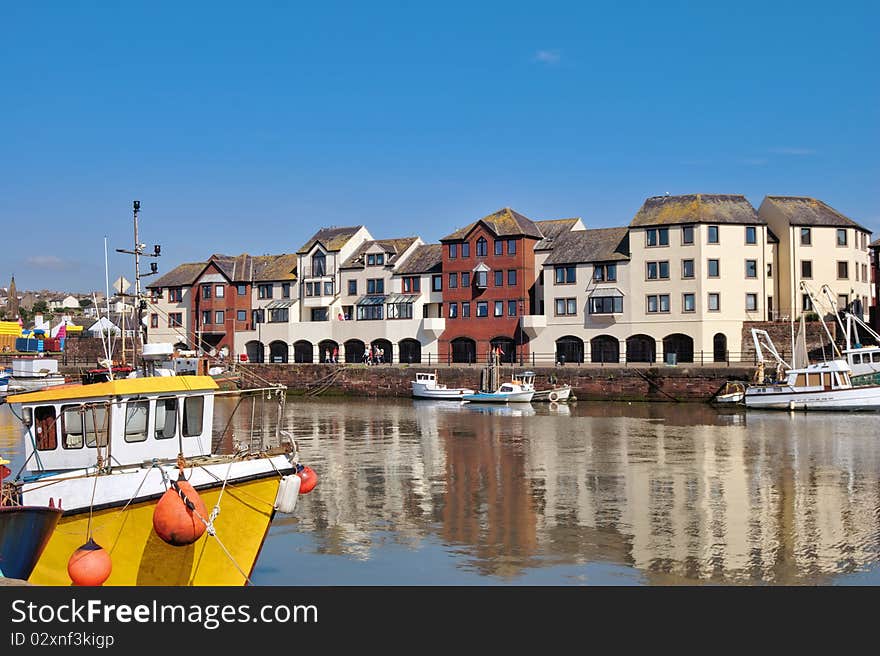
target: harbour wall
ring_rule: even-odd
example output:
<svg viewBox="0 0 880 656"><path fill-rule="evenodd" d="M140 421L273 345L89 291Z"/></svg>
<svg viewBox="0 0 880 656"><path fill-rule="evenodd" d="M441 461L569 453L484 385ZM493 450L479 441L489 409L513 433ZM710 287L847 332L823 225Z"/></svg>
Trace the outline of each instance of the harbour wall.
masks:
<svg viewBox="0 0 880 656"><path fill-rule="evenodd" d="M729 380L748 380L755 370L751 367L731 366L664 366L612 366L579 366L539 367L532 369L536 375L536 388L550 387L548 380L554 375L558 384L570 384L578 400L653 401L708 401ZM248 386L264 381L286 385L291 393L318 396L342 395L366 397L410 397L411 383L417 372L437 372L439 381L449 387L479 388L481 366L420 367L416 365L383 365L373 366L342 364L250 364L239 366L237 371ZM500 380L509 380L510 367L504 367Z"/></svg>

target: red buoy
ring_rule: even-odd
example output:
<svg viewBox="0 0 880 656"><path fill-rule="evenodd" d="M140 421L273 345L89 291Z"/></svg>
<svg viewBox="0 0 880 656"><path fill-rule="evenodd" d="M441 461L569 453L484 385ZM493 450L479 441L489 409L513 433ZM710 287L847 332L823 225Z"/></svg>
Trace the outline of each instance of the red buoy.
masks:
<svg viewBox="0 0 880 656"><path fill-rule="evenodd" d="M110 554L91 538L70 556L67 568L69 576L73 584L77 586L101 586L111 574L112 564Z"/></svg>
<svg viewBox="0 0 880 656"><path fill-rule="evenodd" d="M306 494L313 490L317 484L318 480L317 474L309 466L301 466L295 474L300 477L301 483L299 493L302 494Z"/></svg>
<svg viewBox="0 0 880 656"><path fill-rule="evenodd" d="M155 507L153 517L153 526L158 536L165 542L174 546L184 546L194 543L205 533L206 527L201 518L207 519L208 515L205 504L190 483L181 477L166 491Z"/></svg>

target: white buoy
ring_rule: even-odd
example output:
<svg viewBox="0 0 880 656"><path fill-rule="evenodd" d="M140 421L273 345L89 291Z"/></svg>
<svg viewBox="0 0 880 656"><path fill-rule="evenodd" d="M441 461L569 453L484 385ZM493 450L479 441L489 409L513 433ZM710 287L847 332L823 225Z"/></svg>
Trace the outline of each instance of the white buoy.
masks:
<svg viewBox="0 0 880 656"><path fill-rule="evenodd" d="M293 513L296 505L302 480L300 477L294 474L285 476L281 479L274 506L277 511L284 513Z"/></svg>

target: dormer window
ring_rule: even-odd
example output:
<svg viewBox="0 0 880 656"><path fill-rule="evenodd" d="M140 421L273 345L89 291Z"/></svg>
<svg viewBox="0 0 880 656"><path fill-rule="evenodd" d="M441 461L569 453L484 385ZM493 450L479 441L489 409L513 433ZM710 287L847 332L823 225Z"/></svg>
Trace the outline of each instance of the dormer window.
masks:
<svg viewBox="0 0 880 656"><path fill-rule="evenodd" d="M319 277L326 275L326 255L322 252L316 252L312 258L312 276Z"/></svg>
<svg viewBox="0 0 880 656"><path fill-rule="evenodd" d="M376 265L384 265L384 253L380 253L375 255L375 261Z"/></svg>

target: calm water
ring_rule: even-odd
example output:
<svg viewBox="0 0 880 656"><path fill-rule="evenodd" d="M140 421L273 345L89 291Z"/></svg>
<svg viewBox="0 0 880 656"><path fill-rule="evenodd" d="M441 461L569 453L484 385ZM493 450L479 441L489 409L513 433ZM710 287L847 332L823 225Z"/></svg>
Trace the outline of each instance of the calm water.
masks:
<svg viewBox="0 0 880 656"><path fill-rule="evenodd" d="M420 401L329 399L318 401L289 397L280 426L297 440L302 460L320 475L316 490L301 497L294 516L277 515L252 579L256 585L440 585L863 584L880 585L880 415L719 412L705 405L582 403L553 409L536 404L521 410ZM218 399L217 442L274 440L278 410L242 403L230 422L235 399ZM20 448L18 435L6 406L0 408L0 449L15 456ZM262 422L262 437L248 437L252 417L258 428Z"/></svg>

